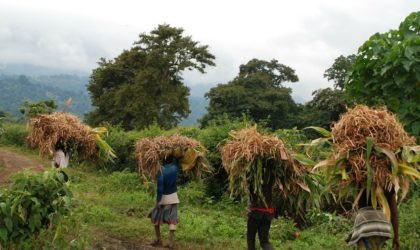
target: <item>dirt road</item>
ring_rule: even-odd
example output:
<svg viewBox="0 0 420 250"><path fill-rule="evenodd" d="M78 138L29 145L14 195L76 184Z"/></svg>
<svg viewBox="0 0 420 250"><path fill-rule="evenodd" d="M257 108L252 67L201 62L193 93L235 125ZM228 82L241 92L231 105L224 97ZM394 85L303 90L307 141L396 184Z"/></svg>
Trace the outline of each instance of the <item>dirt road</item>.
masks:
<svg viewBox="0 0 420 250"><path fill-rule="evenodd" d="M0 169L0 185L10 182L10 177L13 173L27 169L31 169L35 172L40 172L45 170L41 162L35 160L25 156L16 153L10 150L4 148L0 148L0 166L3 166Z"/></svg>

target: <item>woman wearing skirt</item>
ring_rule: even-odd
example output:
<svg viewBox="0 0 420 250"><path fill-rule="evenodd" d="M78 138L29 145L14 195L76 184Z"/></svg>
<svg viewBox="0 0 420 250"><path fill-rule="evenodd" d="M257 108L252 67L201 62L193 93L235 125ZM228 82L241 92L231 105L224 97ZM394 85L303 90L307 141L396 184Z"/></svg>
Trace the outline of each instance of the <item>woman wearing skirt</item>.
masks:
<svg viewBox="0 0 420 250"><path fill-rule="evenodd" d="M156 239L152 243L153 246L161 246L162 244L160 229L160 225L164 223L169 225L169 243L166 247L170 248L174 248L174 239L175 235L176 227L178 223L177 208L177 204L179 204L179 200L177 194L176 178L179 165L177 159L172 157L168 157L165 161L162 169L157 177L157 196L155 208L152 211L149 216L155 228Z"/></svg>

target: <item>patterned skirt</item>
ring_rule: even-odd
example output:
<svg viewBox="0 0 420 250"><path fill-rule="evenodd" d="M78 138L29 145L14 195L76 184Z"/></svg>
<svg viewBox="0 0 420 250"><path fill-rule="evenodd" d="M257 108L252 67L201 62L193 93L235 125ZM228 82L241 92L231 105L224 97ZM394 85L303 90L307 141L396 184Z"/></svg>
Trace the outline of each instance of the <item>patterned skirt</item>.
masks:
<svg viewBox="0 0 420 250"><path fill-rule="evenodd" d="M161 205L159 209L155 208L150 212L149 217L154 225L159 225L164 224L175 225L179 223L177 213L177 204L170 204L168 205Z"/></svg>
<svg viewBox="0 0 420 250"><path fill-rule="evenodd" d="M360 241L363 241L365 244L370 242L370 245L383 245L387 239L392 238L391 229L391 224L387 219L383 211L379 209L374 209L370 207L360 208L356 216L352 233L348 236L348 244L351 245L355 244ZM373 239L367 240L372 237Z"/></svg>

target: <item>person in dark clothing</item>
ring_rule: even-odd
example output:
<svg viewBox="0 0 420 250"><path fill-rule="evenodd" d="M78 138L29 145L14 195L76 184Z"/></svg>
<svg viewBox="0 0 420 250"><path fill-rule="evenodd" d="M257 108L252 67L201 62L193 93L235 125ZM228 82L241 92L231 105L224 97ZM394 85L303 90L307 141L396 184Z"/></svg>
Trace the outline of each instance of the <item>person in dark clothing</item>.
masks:
<svg viewBox="0 0 420 250"><path fill-rule="evenodd" d="M267 167L263 167L262 190L261 190L264 197L261 197L257 192L257 190L253 190L253 185L249 185L250 197L250 204L248 216L247 229L247 242L248 250L254 250L256 241L256 234L258 233L260 243L261 247L265 250L272 250L273 248L269 241L269 232L272 220L274 216L274 210L272 200L272 193L274 182L274 176L271 170Z"/></svg>
<svg viewBox="0 0 420 250"><path fill-rule="evenodd" d="M178 223L177 208L177 204L179 204L179 201L177 193L176 178L179 167L178 160L172 157L168 157L164 162L162 169L157 177L157 196L156 203L155 207L149 215L153 224L154 224L155 228L156 239L152 243L153 246L160 246L162 245L160 229L160 225L164 223L169 224L169 244L166 246L169 248L174 248L174 241L176 226Z"/></svg>

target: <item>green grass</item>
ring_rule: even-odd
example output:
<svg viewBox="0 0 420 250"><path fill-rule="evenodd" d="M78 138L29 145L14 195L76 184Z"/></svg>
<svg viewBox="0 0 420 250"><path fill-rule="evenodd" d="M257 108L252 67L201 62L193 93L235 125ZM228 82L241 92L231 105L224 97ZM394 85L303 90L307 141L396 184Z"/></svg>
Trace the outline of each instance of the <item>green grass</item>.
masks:
<svg viewBox="0 0 420 250"><path fill-rule="evenodd" d="M75 209L72 216L79 221L92 237L88 243L92 246L109 247L114 238L129 244L147 244L152 241L154 234L153 227L147 216L154 204L155 199L154 186L145 189L136 173L117 172L110 174L95 172L79 169L67 169L72 181L71 187L75 195ZM179 194L181 201L179 208L179 216L180 222L176 235L176 241L178 249L244 249L246 245L246 204L235 203L226 198L220 202L214 202L205 196L204 187L201 183L194 182L179 188ZM331 224L327 223L302 231L300 237L296 239L293 235L298 230L291 220L284 218L273 220L270 233L272 244L277 249L346 249L343 239L349 231L350 225L347 220L335 221ZM167 236L167 226L162 229L164 240ZM70 230L68 234L79 234Z"/></svg>
<svg viewBox="0 0 420 250"><path fill-rule="evenodd" d="M105 173L86 166L66 168L71 180L70 187L74 195L74 202L71 214L62 219L59 224L57 232L47 230L39 237L35 248L64 249L118 249L124 247L128 249L148 244L153 240L154 234L153 227L147 216L155 203L155 186L152 184L146 189L136 173L123 172ZM180 197L179 214L180 223L176 235L176 249L246 249L246 204L234 202L225 196L222 201L216 202L205 196L204 185L198 182L193 182L179 188L178 192ZM346 246L344 239L351 230L352 222L344 217L321 213L321 219L314 219L313 226L302 230L297 229L292 220L285 218L274 219L270 232L270 239L276 249L353 249ZM402 249L414 249L420 245L420 219L417 211L420 206L420 195L413 195L412 199L400 206L400 229ZM14 151L39 159L33 151L23 150L14 148ZM167 239L167 225L162 227L163 239ZM301 232L298 238L293 235L297 231ZM50 165L47 160L43 160L46 166Z"/></svg>

